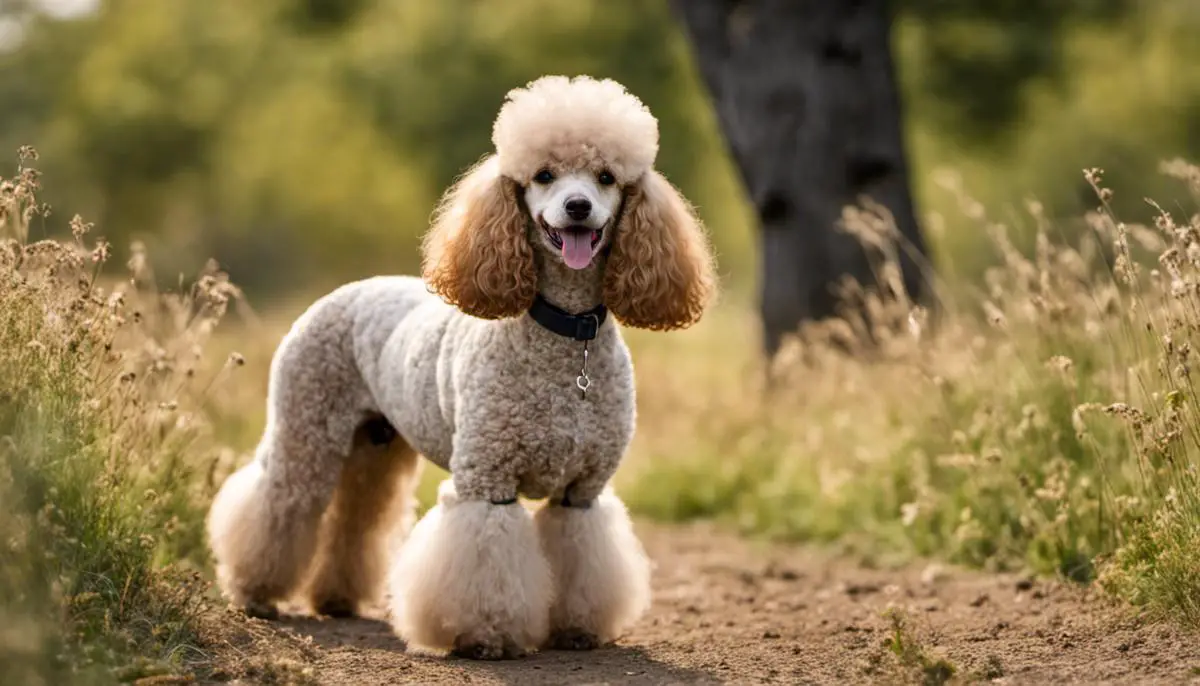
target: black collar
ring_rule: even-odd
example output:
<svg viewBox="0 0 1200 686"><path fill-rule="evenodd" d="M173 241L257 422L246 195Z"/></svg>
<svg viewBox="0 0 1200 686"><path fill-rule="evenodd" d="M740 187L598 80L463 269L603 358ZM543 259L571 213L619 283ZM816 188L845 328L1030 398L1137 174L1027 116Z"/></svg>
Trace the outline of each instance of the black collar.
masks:
<svg viewBox="0 0 1200 686"><path fill-rule="evenodd" d="M539 293L528 311L533 320L546 329L558 335L580 341L588 341L595 338L600 327L606 319L607 309L603 304L580 314L571 314L550 303Z"/></svg>

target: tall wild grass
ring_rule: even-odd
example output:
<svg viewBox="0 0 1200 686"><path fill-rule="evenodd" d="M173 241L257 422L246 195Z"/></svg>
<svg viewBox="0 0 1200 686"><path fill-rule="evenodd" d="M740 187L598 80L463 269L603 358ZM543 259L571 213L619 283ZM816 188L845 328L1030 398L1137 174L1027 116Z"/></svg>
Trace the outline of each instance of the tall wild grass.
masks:
<svg viewBox="0 0 1200 686"><path fill-rule="evenodd" d="M211 473L217 459L206 418L206 400L241 361L236 355L216 370L204 363L204 347L212 329L238 293L220 273L210 271L176 295L158 294L144 254L135 249L125 278L105 278L110 245L92 237L92 227L77 216L69 221L70 240L30 240L53 216L36 198L41 186L33 149L22 149L16 176L0 180L0 504L0 684L94 684L181 669L203 657L196 643L197 620L205 606L203 511L212 491Z"/></svg>
<svg viewBox="0 0 1200 686"><path fill-rule="evenodd" d="M928 310L907 300L896 274L897 235L886 213L870 206L846 211L842 228L858 236L877 263L880 289L845 288L860 308L841 319L803 328L771 366L757 358L753 340L730 334L756 326L744 308L719 312L705 324L670 341L633 334L640 398L640 426L630 466L621 475L621 486L635 511L662 518L722 517L748 531L784 538L832 542L882 563L892 556L931 555L986 569L1027 569L1092 583L1155 612L1200 627L1200 493L1196 485L1200 452L1200 401L1194 379L1200 336L1200 215L1147 205L1148 225L1126 223L1115 215L1099 169L1085 172L1099 200L1096 209L1074 224L1053 224L1037 203L1029 202L1023 228L997 221L949 178L946 186L1001 259L997 267L953 291L931 276L935 297ZM1163 167L1200 201L1200 168L1175 161ZM1018 228L1036 233L1035 250L1023 255L1007 236Z"/></svg>

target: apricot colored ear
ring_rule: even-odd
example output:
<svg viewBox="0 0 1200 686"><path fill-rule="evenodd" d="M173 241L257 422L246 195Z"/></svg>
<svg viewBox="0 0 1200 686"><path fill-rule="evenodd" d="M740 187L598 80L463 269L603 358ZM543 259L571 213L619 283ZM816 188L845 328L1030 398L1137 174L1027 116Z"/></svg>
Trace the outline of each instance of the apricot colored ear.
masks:
<svg viewBox="0 0 1200 686"><path fill-rule="evenodd" d="M493 155L483 160L457 181L444 195L435 213L433 223L423 242L423 277L432 290L467 314L486 319L495 319L516 316L528 310L536 294L536 273L532 249L526 236L524 215L520 210L517 184L498 173L498 159Z"/></svg>
<svg viewBox="0 0 1200 686"><path fill-rule="evenodd" d="M697 322L717 292L713 256L703 228L691 205L674 186L656 171L650 170L628 189L625 210L616 234L606 269L604 297L607 306L622 323L634 327L653 330L668 330L685 328Z"/></svg>

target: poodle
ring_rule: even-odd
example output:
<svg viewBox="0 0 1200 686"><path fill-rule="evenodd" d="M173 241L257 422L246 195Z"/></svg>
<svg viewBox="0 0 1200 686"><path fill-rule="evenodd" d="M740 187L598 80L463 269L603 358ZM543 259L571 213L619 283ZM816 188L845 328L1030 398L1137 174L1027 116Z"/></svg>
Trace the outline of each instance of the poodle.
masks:
<svg viewBox="0 0 1200 686"><path fill-rule="evenodd" d="M494 150L447 189L423 242L422 277L375 277L345 285L312 304L285 335L271 363L266 428L253 461L226 479L212 505L207 528L225 596L251 614L270 617L284 599L302 599L318 613L346 616L387 601L393 628L410 650L488 659L515 658L542 647L588 649L614 641L649 607L650 565L623 504L608 485L635 431L635 373L618 324L663 332L697 323L717 292L709 240L690 203L653 167L658 147L658 123L642 102L613 80L549 75L509 92L493 124ZM448 471L434 506L411 528L420 455ZM535 511L517 500L547 502Z"/></svg>

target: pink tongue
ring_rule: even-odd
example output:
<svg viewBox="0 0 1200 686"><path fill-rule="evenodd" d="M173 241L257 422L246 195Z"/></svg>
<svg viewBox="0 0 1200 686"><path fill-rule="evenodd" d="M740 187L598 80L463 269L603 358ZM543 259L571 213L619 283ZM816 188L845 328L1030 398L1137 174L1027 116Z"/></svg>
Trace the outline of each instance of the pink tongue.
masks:
<svg viewBox="0 0 1200 686"><path fill-rule="evenodd" d="M592 257L592 249L590 232L584 231L563 231L561 235L562 241L562 257L567 266L576 270L585 268L589 265Z"/></svg>

